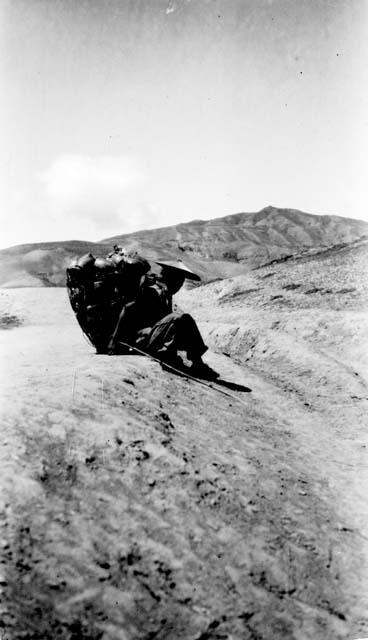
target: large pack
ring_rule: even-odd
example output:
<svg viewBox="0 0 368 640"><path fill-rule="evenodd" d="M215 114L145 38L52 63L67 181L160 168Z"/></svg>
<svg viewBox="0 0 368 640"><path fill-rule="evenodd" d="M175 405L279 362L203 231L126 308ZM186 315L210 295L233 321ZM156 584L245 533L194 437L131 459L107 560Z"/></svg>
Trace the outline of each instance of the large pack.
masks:
<svg viewBox="0 0 368 640"><path fill-rule="evenodd" d="M142 279L150 269L150 264L135 252L130 254L123 251L118 248L106 258L96 258L90 253L72 261L66 272L66 284L70 302L79 324L83 332L95 347L98 353L105 353L123 306L137 295Z"/></svg>

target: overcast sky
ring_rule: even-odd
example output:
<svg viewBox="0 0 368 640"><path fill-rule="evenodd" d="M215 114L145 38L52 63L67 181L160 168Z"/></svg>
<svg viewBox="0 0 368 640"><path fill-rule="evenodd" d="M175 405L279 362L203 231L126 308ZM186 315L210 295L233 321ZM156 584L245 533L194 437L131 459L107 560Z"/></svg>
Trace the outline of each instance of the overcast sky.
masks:
<svg viewBox="0 0 368 640"><path fill-rule="evenodd" d="M94 240L144 227L162 226L192 219L216 217L242 211L255 211L269 204L320 214L335 214L368 220L367 165L368 113L368 3L364 0L0 0L1 34L1 143L0 147L1 213L1 247L27 242L77 238Z"/></svg>

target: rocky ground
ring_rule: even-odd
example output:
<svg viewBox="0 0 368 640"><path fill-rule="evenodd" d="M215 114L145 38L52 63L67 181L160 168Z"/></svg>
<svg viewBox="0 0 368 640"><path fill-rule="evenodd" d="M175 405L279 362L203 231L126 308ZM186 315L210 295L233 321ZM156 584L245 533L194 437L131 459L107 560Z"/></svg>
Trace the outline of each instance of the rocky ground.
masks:
<svg viewBox="0 0 368 640"><path fill-rule="evenodd" d="M19 289L0 292L2 367L1 520L0 637L6 640L86 639L121 640L344 640L368 637L368 587L367 438L364 424L368 401L367 374L366 251L341 249L310 259L277 263L242 276L181 293L178 303L198 318L211 350L206 359L226 379L244 387L242 391L223 386L217 391L163 371L160 365L143 357L98 357L82 338L63 289Z"/></svg>

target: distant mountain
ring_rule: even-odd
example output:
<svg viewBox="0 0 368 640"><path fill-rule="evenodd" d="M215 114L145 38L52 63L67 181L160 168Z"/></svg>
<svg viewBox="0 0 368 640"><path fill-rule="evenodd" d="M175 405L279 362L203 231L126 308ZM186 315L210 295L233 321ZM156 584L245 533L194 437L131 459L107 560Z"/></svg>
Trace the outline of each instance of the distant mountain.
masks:
<svg viewBox="0 0 368 640"><path fill-rule="evenodd" d="M115 236L104 240L104 242L129 244L133 241L140 244L154 245L164 250L185 253L192 253L206 259L225 259L249 261L253 256L256 261L280 256L280 253L293 252L312 247L326 247L341 242L349 242L368 233L368 223L357 220L335 216L318 216L291 209L283 209L269 206L256 213L240 213L206 221L198 220L167 227Z"/></svg>
<svg viewBox="0 0 368 640"><path fill-rule="evenodd" d="M197 220L166 227L113 236L97 243L70 241L21 245L0 251L0 287L38 286L64 286L65 268L73 257L90 251L95 255L106 255L116 242L127 248L136 248L150 260L180 258L190 267L197 271L205 281L237 275L269 262L343 243L349 243L368 235L368 223L353 219L327 215L314 215L291 209L283 209L269 206L256 213L240 213L210 220Z"/></svg>

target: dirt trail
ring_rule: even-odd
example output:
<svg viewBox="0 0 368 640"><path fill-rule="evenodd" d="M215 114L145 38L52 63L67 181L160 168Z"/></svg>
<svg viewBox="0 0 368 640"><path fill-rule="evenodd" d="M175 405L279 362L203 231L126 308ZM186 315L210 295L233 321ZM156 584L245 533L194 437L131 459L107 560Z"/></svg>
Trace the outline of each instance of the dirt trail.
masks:
<svg viewBox="0 0 368 640"><path fill-rule="evenodd" d="M296 393L285 393L271 374L238 364L226 356L212 353L206 358L225 378L252 388L252 393L233 392L242 402L163 371L158 364L139 356L121 357L96 356L83 339L68 306L65 290L36 289L5 292L13 314L23 317L23 325L0 332L2 353L1 536L2 558L0 627L3 639L68 639L254 640L333 640L368 636L367 517L364 480L366 466L364 433L358 422L344 432L317 407L306 406Z"/></svg>

